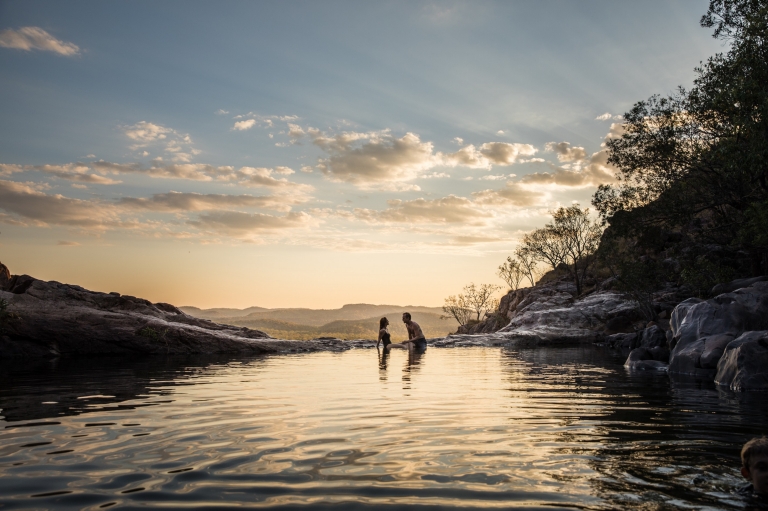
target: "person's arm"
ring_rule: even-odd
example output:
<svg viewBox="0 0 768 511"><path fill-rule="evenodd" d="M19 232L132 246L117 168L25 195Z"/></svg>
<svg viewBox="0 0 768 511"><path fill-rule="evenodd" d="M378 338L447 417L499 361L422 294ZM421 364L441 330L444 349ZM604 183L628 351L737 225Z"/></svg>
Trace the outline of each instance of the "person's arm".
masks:
<svg viewBox="0 0 768 511"><path fill-rule="evenodd" d="M378 350L378 348L380 343L383 335L383 329L380 329L378 336L377 342L376 346Z"/></svg>

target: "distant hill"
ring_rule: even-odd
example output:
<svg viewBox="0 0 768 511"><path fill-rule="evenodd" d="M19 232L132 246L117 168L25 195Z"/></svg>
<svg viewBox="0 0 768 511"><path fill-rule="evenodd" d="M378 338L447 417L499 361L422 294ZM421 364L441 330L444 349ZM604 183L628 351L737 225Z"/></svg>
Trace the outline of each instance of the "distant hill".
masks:
<svg viewBox="0 0 768 511"><path fill-rule="evenodd" d="M376 338L378 333L378 324L380 317L386 316L390 321L390 331L394 341L403 340L408 336L401 320L402 312L408 311L422 328L426 337L441 337L456 330L458 325L452 320L439 319L443 311L438 307L356 304L348 304L339 309L306 309L302 308L280 309L267 309L256 307L245 309L201 309L194 307L180 307L183 311L193 316L213 320L222 323L248 327L265 331L274 337L286 339L310 339L323 336L334 337L345 339ZM233 311L235 314L225 315L226 311Z"/></svg>

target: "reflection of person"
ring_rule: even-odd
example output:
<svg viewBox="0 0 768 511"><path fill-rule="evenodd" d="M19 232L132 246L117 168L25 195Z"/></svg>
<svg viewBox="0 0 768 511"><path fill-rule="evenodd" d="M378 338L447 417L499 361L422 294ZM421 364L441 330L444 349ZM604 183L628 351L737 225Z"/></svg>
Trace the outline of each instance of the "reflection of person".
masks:
<svg viewBox="0 0 768 511"><path fill-rule="evenodd" d="M387 329L389 322L385 316L380 319L380 328L376 346L378 350L378 348L380 343L382 343L385 351L393 347L400 348L405 348L407 347L401 344L392 343L390 334Z"/></svg>
<svg viewBox="0 0 768 511"><path fill-rule="evenodd" d="M409 342L413 349L419 352L423 352L426 350L427 346L426 340L420 326L415 322L411 320L411 314L407 312L403 313L402 319L406 326L408 333L408 341L404 341L404 344Z"/></svg>
<svg viewBox="0 0 768 511"><path fill-rule="evenodd" d="M764 437L754 438L748 441L743 447L741 453L742 466L741 473L746 480L750 481L750 484L741 489L739 493L750 494L757 494L764 498L768 497L768 438Z"/></svg>

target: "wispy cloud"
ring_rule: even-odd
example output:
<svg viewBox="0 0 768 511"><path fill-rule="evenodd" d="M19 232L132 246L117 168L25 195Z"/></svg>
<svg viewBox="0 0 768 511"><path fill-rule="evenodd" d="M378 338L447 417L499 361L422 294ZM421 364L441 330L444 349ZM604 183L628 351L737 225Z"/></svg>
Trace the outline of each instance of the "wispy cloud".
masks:
<svg viewBox="0 0 768 511"><path fill-rule="evenodd" d="M8 29L0 31L0 47L12 48L27 51L35 50L48 51L64 56L74 56L80 54L80 48L75 44L57 39L41 28L37 27L23 27L16 30L12 29Z"/></svg>
<svg viewBox="0 0 768 511"><path fill-rule="evenodd" d="M133 125L123 127L125 135L134 142L130 147L131 150L140 152L144 156L151 154L145 149L150 148L168 155L172 161L188 163L201 152L195 148L190 136L159 124L145 121L141 121Z"/></svg>

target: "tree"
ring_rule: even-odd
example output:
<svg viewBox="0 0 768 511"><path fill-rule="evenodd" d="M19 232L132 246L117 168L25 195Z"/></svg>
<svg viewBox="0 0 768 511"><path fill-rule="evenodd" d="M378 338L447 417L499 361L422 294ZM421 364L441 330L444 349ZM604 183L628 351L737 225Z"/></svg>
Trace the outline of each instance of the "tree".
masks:
<svg viewBox="0 0 768 511"><path fill-rule="evenodd" d="M538 278L537 265L537 261L530 252L523 246L521 246L516 249L514 254L525 276L531 282L531 287L535 286L535 283Z"/></svg>
<svg viewBox="0 0 768 511"><path fill-rule="evenodd" d="M479 321L482 314L491 310L495 310L496 306L493 299L493 294L499 290L499 286L488 284L482 284L478 286L472 283L464 287L464 292L463 296L466 301L467 306L476 314L476 320Z"/></svg>
<svg viewBox="0 0 768 511"><path fill-rule="evenodd" d="M519 261L508 256L505 263L499 266L497 274L501 279L507 283L510 288L514 291L518 289L521 282L525 275L525 270Z"/></svg>
<svg viewBox="0 0 768 511"><path fill-rule="evenodd" d="M708 11L701 19L702 27L715 28L713 36L731 42L728 53L714 55L696 70L697 76L690 91L682 88L669 97L654 96L638 103L625 115L623 136L608 141L609 162L618 168L618 186L602 185L593 198L593 204L617 236L640 238L651 229L660 228L684 232L688 244L715 245L728 248L727 256L734 260L744 253L749 254L749 271L754 274L768 270L768 238L752 234L764 232L767 225L764 212L768 204L768 50L768 3L764 0L711 0Z"/></svg>
<svg viewBox="0 0 768 511"><path fill-rule="evenodd" d="M574 282L577 296L583 292L583 283L594 260L594 254L598 248L603 229L598 222L589 219L589 208L583 210L576 204L567 208L562 207L552 213L554 222L548 224L543 228L534 230L523 237L523 250L533 258L549 263L555 271L562 264Z"/></svg>
<svg viewBox="0 0 768 511"><path fill-rule="evenodd" d="M447 319L454 318L461 325L465 325L470 321L473 311L468 305L465 296L461 294L457 296L450 296L445 299L445 303L442 308L445 315L441 315L441 319Z"/></svg>

